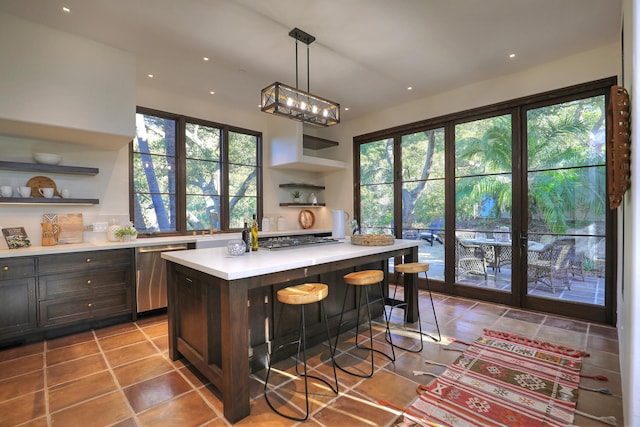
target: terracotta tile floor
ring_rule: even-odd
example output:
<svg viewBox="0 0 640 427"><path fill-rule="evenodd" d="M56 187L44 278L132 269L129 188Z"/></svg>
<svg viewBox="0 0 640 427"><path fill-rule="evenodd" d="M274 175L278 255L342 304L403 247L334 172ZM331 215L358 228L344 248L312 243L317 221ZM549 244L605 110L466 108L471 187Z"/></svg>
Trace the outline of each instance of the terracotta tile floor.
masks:
<svg viewBox="0 0 640 427"><path fill-rule="evenodd" d="M229 425L223 417L219 393L201 376L182 361L173 362L168 358L167 327L166 316L161 315L129 323L8 349L0 350L0 426L215 426ZM569 346L589 352L591 356L585 359L583 374L606 374L610 380L606 383L584 378L581 385L593 388L608 387L612 392L612 396L585 390L580 390L578 409L599 416L616 416L619 425L623 425L617 337L615 328L515 309L502 306L442 295L434 295L438 318L443 336L470 342L482 334L483 328L499 329ZM430 377L413 375L413 370L425 370L424 358L449 364L461 353L444 350L457 345L441 343L428 342L420 355L396 349L397 360L393 364L380 355L375 358L376 373L369 379L361 379L338 371L340 394L336 397L321 383L310 380L312 417L304 424L312 426L392 426L398 418L397 412L376 404L381 399L403 407L409 405L415 397L416 385L432 381ZM285 426L298 424L274 414L267 405L262 394L265 371L251 376L252 409L250 415L237 425L258 425ZM286 402L304 408L302 381L276 380L276 390L271 392L277 405ZM326 361L330 353L325 342L308 351L309 366L316 374L333 375ZM350 368L367 369L367 365L344 352L354 340L351 333L339 346L339 363ZM423 294L421 300L424 330L432 334L435 328L428 296ZM575 424L583 426L604 424L576 415ZM279 370L292 372L294 368L291 358L277 364ZM378 323L377 347L384 349L384 336ZM396 334L395 339L409 346L416 342ZM394 310L394 316L403 314L401 310ZM292 409L292 413L300 413L300 409Z"/></svg>

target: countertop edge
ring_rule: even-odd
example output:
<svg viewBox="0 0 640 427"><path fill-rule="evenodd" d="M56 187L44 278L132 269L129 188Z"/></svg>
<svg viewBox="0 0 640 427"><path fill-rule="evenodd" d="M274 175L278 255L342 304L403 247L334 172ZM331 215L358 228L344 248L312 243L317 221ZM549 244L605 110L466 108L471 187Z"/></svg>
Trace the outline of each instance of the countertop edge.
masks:
<svg viewBox="0 0 640 427"><path fill-rule="evenodd" d="M164 252L161 258L225 280L236 280L289 270L354 258L419 246L420 242L415 240L396 239L393 245L379 246L366 246L352 245L348 236L341 244L317 245L294 249L275 251L261 250L236 257L228 255L226 248L210 248L176 252Z"/></svg>
<svg viewBox="0 0 640 427"><path fill-rule="evenodd" d="M168 244L195 243L200 239L215 240L227 240L240 238L240 233L234 232L232 233L221 233L210 235L186 236L167 236L138 238L132 241L122 242L100 241L87 242L70 244L62 244L51 246L31 246L26 248L12 249L0 249L0 259L27 256L47 255L78 252L142 247L147 246L155 246ZM281 236L303 234L311 234L332 232L331 230L321 229L317 229L297 230L293 230L262 232L259 236Z"/></svg>

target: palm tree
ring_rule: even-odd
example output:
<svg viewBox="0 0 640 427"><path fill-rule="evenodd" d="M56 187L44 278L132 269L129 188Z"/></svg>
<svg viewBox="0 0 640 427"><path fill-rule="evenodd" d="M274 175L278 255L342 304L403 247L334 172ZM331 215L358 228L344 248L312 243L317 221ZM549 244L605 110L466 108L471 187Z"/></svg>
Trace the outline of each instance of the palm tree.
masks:
<svg viewBox="0 0 640 427"><path fill-rule="evenodd" d="M542 222L547 230L556 233L566 233L569 219L574 219L573 212L581 212L584 216L601 215L605 207L604 190L605 183L604 168L591 166L601 161L588 137L602 128L604 111L599 106L605 103L590 98L528 111L528 129L527 140L529 216L532 223ZM460 211L458 215L471 214L472 201L495 200L495 209L491 211L492 216L498 218L511 208L512 135L510 114L462 125L462 138L456 138L456 176L467 177L459 180L456 186L456 205Z"/></svg>

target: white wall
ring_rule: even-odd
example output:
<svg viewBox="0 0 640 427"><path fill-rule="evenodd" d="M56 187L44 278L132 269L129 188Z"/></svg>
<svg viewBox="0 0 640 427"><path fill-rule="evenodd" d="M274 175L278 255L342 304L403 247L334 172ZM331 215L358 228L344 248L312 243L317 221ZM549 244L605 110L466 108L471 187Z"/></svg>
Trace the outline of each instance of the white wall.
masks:
<svg viewBox="0 0 640 427"><path fill-rule="evenodd" d="M135 136L135 120L131 117L135 110L135 58L133 54L18 18L9 14L0 13L0 53L2 57L2 77L0 81L0 119L42 124L128 136Z"/></svg>
<svg viewBox="0 0 640 427"><path fill-rule="evenodd" d="M620 244L618 249L622 254L617 276L622 279L617 283L619 311L618 316L618 323L620 347L620 359L624 407L625 425L640 427L640 368L637 362L640 351L640 292L638 288L640 273L640 251L637 242L640 242L640 196L640 176L632 171L631 178L631 188L627 193L619 210L619 222L621 226L619 232ZM637 72L640 68L640 34L638 30L640 23L640 9L636 8L634 0L624 0L623 7L625 36L624 41L625 50L624 55L626 59L624 66L625 86L630 94L632 109L632 123L640 123L640 109L633 107L635 100L640 99L640 88L637 81ZM636 165L640 164L640 152L632 147L631 167L637 171ZM638 131L637 125L632 127L632 144L639 142L633 137Z"/></svg>
<svg viewBox="0 0 640 427"><path fill-rule="evenodd" d="M93 167L100 169L97 176L72 175L6 170L0 170L0 185L24 186L31 177L43 175L53 179L58 189L69 188L73 197L99 199L100 205L0 205L0 227L24 226L34 245L40 245L41 239L40 223L43 213L83 213L85 224L115 218L120 222L128 220L128 154L126 144L135 133L135 58L133 54L4 14L0 12L0 55L2 59L0 82L0 158L4 161L32 162L32 152L48 152L62 154L62 165ZM6 136L17 128L27 129L28 137ZM46 135L46 139L31 137L33 128ZM56 142L67 136L80 144ZM0 250L7 247L4 239L0 239ZM95 236L87 234L88 240Z"/></svg>

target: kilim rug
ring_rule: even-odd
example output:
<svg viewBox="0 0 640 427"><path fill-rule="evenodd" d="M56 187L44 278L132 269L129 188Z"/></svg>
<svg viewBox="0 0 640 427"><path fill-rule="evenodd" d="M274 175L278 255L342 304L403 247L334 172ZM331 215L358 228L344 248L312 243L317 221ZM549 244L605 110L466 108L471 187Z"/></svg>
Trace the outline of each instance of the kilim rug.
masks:
<svg viewBox="0 0 640 427"><path fill-rule="evenodd" d="M485 330L484 335L471 344L462 355L430 384L418 387L419 396L405 412L407 416L399 426L411 426L416 422L426 425L463 426L572 426L577 402L583 352L498 331Z"/></svg>

